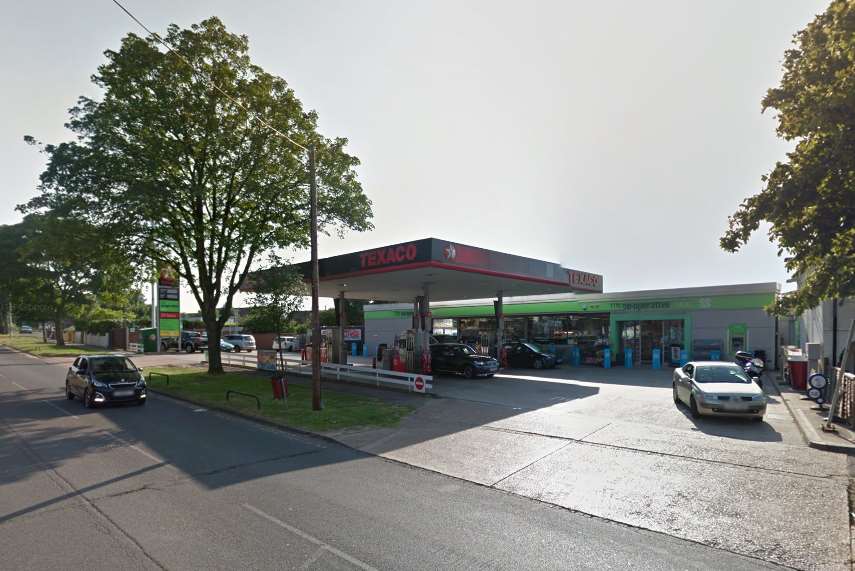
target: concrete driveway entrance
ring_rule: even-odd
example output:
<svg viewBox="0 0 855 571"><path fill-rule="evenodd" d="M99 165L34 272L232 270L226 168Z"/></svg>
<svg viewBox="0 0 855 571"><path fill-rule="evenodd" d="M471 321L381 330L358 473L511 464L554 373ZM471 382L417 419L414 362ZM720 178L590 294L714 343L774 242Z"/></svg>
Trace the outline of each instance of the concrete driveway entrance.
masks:
<svg viewBox="0 0 855 571"><path fill-rule="evenodd" d="M692 419L686 408L672 403L670 370L571 368L542 371L509 369L491 379L434 378L435 393L441 398L431 400L394 429L380 429L336 435L351 445L385 457L579 511L799 568L849 568L848 477L846 457L807 447L793 419L773 388L765 423L726 419Z"/></svg>

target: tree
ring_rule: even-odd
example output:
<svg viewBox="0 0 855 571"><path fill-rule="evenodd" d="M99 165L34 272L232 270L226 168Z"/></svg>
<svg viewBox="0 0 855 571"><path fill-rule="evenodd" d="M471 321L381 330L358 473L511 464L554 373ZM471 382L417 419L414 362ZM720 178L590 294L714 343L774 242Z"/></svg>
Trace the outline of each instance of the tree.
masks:
<svg viewBox="0 0 855 571"><path fill-rule="evenodd" d="M99 294L105 297L111 295L116 296L129 289L133 283L135 274L126 258L115 248L110 236L86 221L62 211L50 210L43 213L27 215L23 223L25 241L18 251L28 270L24 283L20 284L19 291L25 308L44 319L53 321L56 333L56 345L65 345L62 333L65 322L68 318L86 311L85 307L92 304Z"/></svg>
<svg viewBox="0 0 855 571"><path fill-rule="evenodd" d="M786 254L786 267L802 281L798 291L782 296L772 309L778 313L799 313L825 299L855 296L855 3L845 0L834 0L826 11L795 35L794 47L786 52L783 65L784 75L779 86L768 91L762 102L763 109L777 110L778 136L795 143L795 148L762 179L765 185L761 192L746 199L729 219L729 228L721 239L722 248L733 253L744 245L763 220L771 224L769 235L779 246L779 255Z"/></svg>
<svg viewBox="0 0 855 571"><path fill-rule="evenodd" d="M253 276L252 293L250 303L256 316L268 320L277 339L283 334L288 315L299 308L302 303L302 296L306 294L301 274L291 266L284 266L274 254L271 258L270 268L257 273ZM280 370L284 371L284 363L282 353L282 347L279 347Z"/></svg>
<svg viewBox="0 0 855 571"><path fill-rule="evenodd" d="M162 50L157 38L126 35L118 51L105 51L106 59L92 79L104 91L101 100L82 98L72 110L69 127L79 139L42 148L50 160L41 178L42 195L29 205L32 209L63 194L86 204L86 214L100 224L113 220L123 220L122 240L141 257L173 264L196 298L209 336L209 373L222 372L219 344L222 328L232 309L233 299L251 268L266 251L307 245L309 232L307 170L301 150L260 123L257 116L303 146L316 145L320 229L370 229L371 205L356 176L357 158L345 152L346 138L325 139L317 132L317 113L305 110L284 79L265 72L249 60L247 37L228 33L219 19L212 18L185 29L170 25L164 40L175 52Z"/></svg>
<svg viewBox="0 0 855 571"><path fill-rule="evenodd" d="M23 291L23 286L29 273L29 269L21 259L20 250L26 240L23 223L12 225L0 225L0 275L0 333L10 333L12 324L9 319L12 310L17 316L20 311L20 300L15 297Z"/></svg>

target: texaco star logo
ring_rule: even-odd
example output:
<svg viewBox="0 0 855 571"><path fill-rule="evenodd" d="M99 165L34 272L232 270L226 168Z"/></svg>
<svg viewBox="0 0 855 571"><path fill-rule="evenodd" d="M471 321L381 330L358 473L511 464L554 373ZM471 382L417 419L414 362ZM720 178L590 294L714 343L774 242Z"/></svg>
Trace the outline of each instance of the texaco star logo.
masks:
<svg viewBox="0 0 855 571"><path fill-rule="evenodd" d="M449 244L443 249L444 256L446 260L454 260L456 256L456 250L453 244Z"/></svg>

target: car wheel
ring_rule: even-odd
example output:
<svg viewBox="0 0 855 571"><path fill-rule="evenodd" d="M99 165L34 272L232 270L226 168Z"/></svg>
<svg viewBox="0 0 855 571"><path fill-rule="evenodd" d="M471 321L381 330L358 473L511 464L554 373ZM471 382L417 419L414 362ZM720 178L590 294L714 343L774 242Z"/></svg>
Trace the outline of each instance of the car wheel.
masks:
<svg viewBox="0 0 855 571"><path fill-rule="evenodd" d="M74 398L74 394L70 390L70 388L68 382L66 381L65 389L66 393L67 400L73 400Z"/></svg>
<svg viewBox="0 0 855 571"><path fill-rule="evenodd" d="M233 349L234 352L237 353L241 351L241 348L237 345L235 345Z"/></svg>
<svg viewBox="0 0 855 571"><path fill-rule="evenodd" d="M535 359L534 364L534 368L537 369L542 369L543 367L543 361L540 359Z"/></svg>
<svg viewBox="0 0 855 571"><path fill-rule="evenodd" d="M672 384L673 399L675 404L679 404L680 400L679 399L678 392L676 384Z"/></svg>
<svg viewBox="0 0 855 571"><path fill-rule="evenodd" d="M87 388L84 392L83 399L83 403L85 408L94 408L94 392L91 387L87 387Z"/></svg>
<svg viewBox="0 0 855 571"><path fill-rule="evenodd" d="M693 418L699 418L701 415L699 410L695 399L693 395L690 399L690 408L691 414Z"/></svg>
<svg viewBox="0 0 855 571"><path fill-rule="evenodd" d="M189 354L195 352L195 348L193 345L189 345L185 348L185 352Z"/></svg>
<svg viewBox="0 0 855 571"><path fill-rule="evenodd" d="M491 373L485 376L488 378L493 378L494 376L495 375Z"/></svg>
<svg viewBox="0 0 855 571"><path fill-rule="evenodd" d="M463 374L465 378L470 379L474 378L475 375L474 370L471 366L466 366L464 369Z"/></svg>

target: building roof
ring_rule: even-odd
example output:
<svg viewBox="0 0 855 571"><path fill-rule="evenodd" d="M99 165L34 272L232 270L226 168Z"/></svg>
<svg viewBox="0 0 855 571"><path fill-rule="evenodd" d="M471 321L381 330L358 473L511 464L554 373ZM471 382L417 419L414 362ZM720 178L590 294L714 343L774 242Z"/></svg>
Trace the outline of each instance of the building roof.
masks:
<svg viewBox="0 0 855 571"><path fill-rule="evenodd" d="M779 290L779 285L773 282L758 283L695 287L585 294L571 293L506 297L503 302L507 306L516 306L518 313L525 313L525 304L532 304L534 312L538 312L545 306L551 305L560 307L562 312L565 307L584 307L586 311L618 311L627 309L626 304L640 305L637 302L650 302L651 309L662 308L656 301L666 301L692 299L711 299L708 308L713 309L720 307L711 300L716 298L739 297L746 301L740 305L761 307L771 302ZM435 315L454 314L455 308L482 307L492 308L493 298L431 302L431 307L436 310ZM412 311L412 304L397 303L395 304L372 304L363 306L365 312L390 310ZM676 305L673 309L695 307ZM704 308L705 304L698 303L696 308ZM633 308L635 310L648 308L645 307Z"/></svg>
<svg viewBox="0 0 855 571"><path fill-rule="evenodd" d="M428 289L430 300L441 301L479 298L495 295L500 291L505 295L530 295L584 291L602 292L603 279L601 275L565 268L559 264L475 247L435 238L428 238L319 259L320 296L337 297L341 291L350 299L374 299L396 301L411 301ZM311 277L311 265L307 262L298 265L306 280Z"/></svg>

